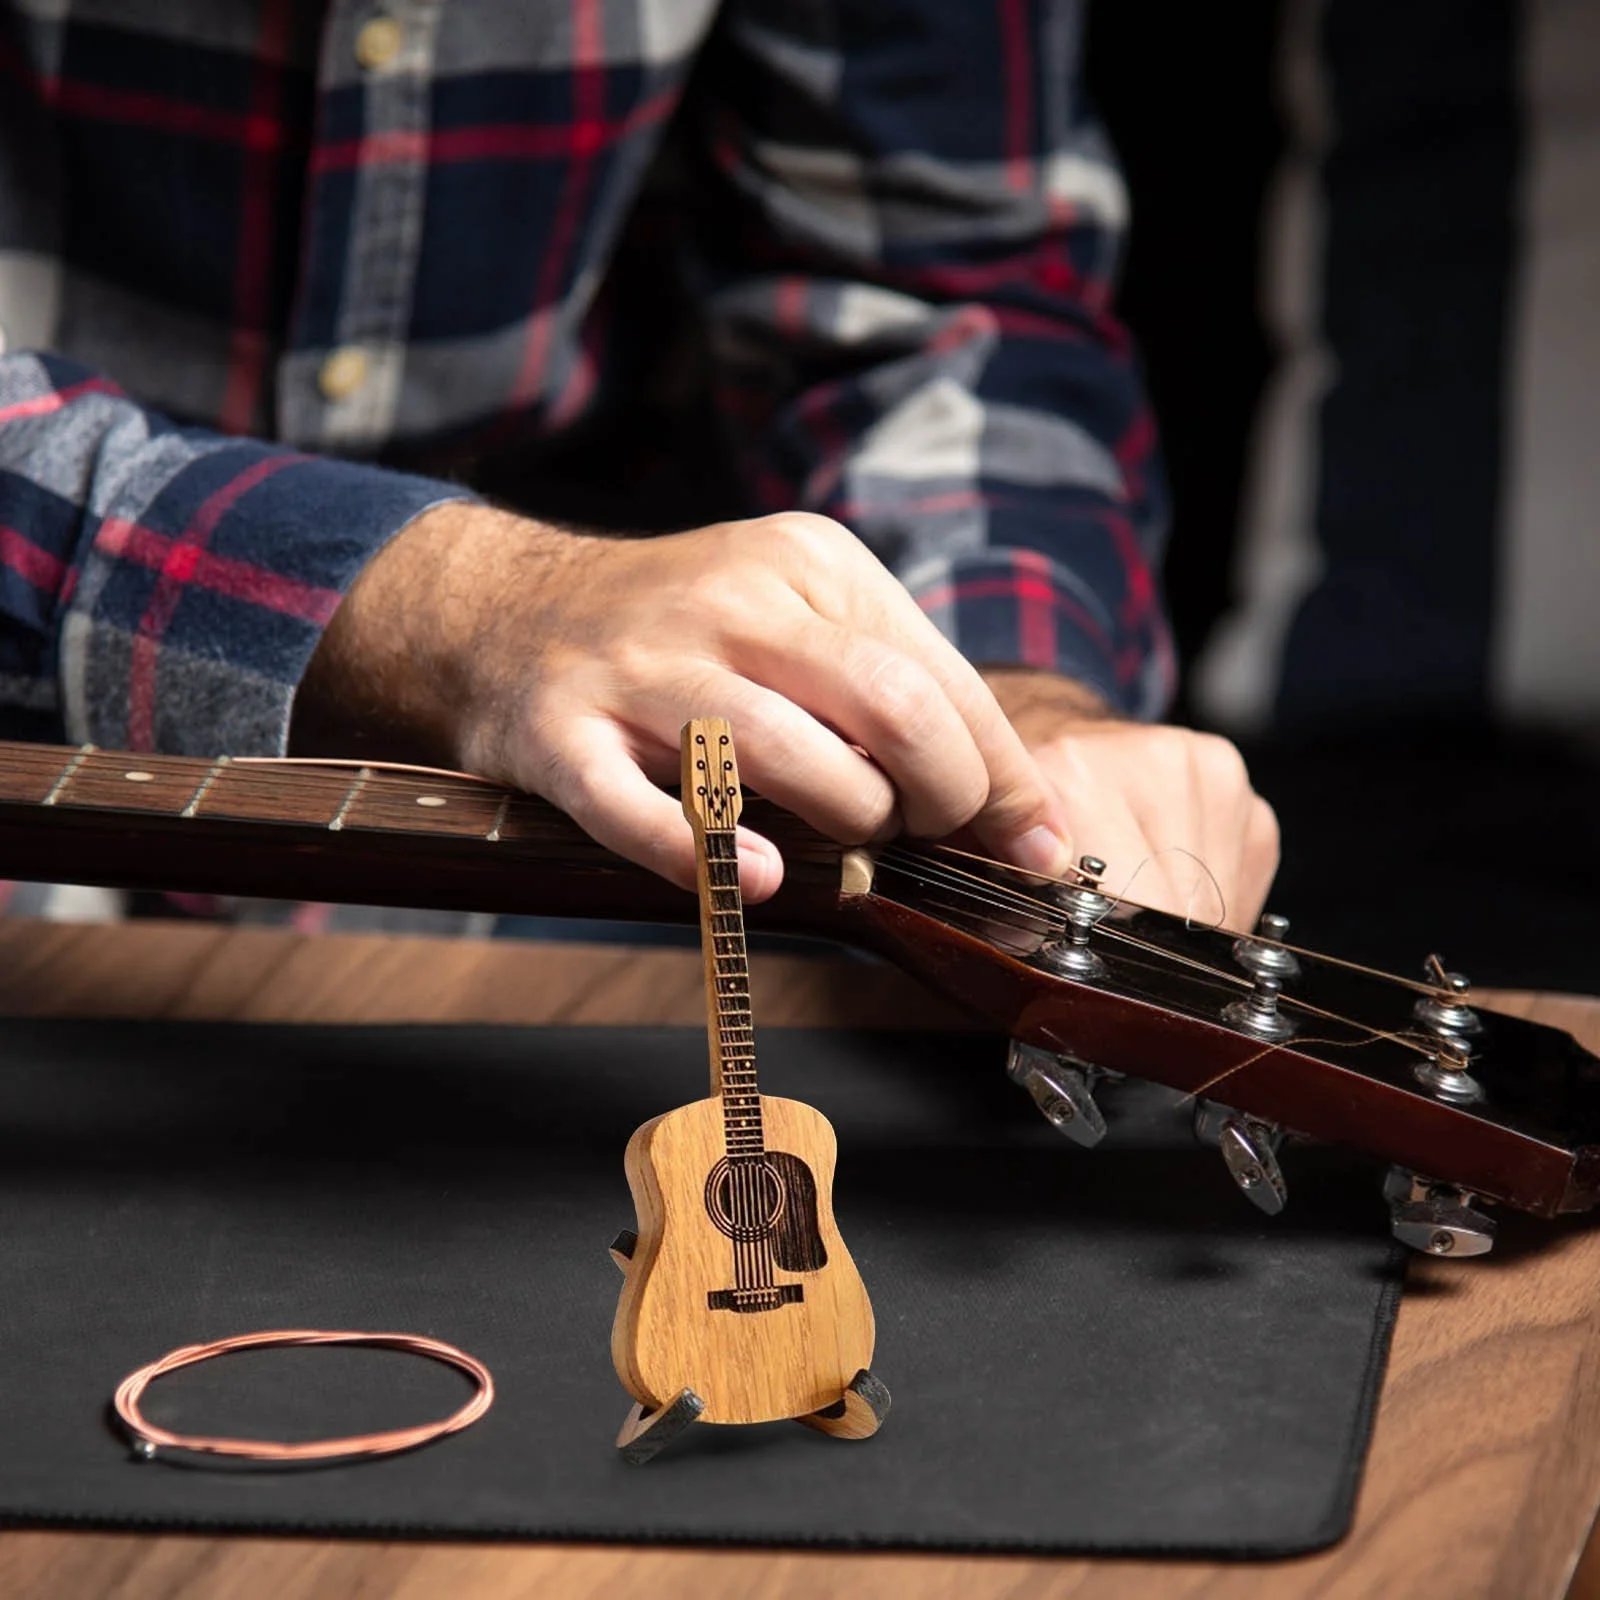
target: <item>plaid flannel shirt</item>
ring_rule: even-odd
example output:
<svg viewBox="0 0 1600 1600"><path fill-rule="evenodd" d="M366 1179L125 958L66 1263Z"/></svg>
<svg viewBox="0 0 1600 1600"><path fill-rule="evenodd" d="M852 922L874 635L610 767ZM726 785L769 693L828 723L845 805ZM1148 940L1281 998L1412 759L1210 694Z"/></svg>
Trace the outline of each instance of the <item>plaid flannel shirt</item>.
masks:
<svg viewBox="0 0 1600 1600"><path fill-rule="evenodd" d="M1107 309L1125 196L1081 87L1079 6L1063 0L380 0L0 0L0 491L0 732L189 753L282 751L296 684L343 592L376 549L425 508L522 467L526 485L563 441L622 437L621 415L651 392L675 415L688 371L703 376L716 451L739 470L727 515L799 506L839 517L876 550L971 658L1058 667L1135 714L1159 710L1171 673L1155 570L1163 514L1152 429L1126 339ZM680 290L667 321L701 356L650 379L667 284ZM623 481L635 526L656 525L647 473Z"/></svg>

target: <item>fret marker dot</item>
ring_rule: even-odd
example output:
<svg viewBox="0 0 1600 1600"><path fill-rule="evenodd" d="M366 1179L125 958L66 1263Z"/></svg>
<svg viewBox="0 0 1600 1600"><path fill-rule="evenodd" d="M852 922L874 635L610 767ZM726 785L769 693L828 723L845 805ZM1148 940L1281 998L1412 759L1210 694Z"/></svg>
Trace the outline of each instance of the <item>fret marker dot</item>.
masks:
<svg viewBox="0 0 1600 1600"><path fill-rule="evenodd" d="M141 783L153 781L155 775L151 772L143 770L130 770L123 774L126 781Z"/></svg>
<svg viewBox="0 0 1600 1600"><path fill-rule="evenodd" d="M435 809L443 807L448 803L444 797L429 795L424 795L416 797L416 805Z"/></svg>

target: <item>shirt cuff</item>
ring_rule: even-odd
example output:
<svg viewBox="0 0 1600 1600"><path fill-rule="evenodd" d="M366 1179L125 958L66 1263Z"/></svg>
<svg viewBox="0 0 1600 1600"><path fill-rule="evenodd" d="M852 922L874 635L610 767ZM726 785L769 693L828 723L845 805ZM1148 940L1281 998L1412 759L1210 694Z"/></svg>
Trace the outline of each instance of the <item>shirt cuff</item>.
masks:
<svg viewBox="0 0 1600 1600"><path fill-rule="evenodd" d="M158 488L118 498L102 516L66 611L60 645L63 708L68 739L109 747L195 755L280 755L286 752L294 693L328 624L358 573L391 538L424 512L445 502L477 498L456 484L354 463L309 456L241 439L193 460Z"/></svg>
<svg viewBox="0 0 1600 1600"><path fill-rule="evenodd" d="M980 552L923 562L903 576L904 584L938 628L970 661L987 665L1019 665L1051 670L1090 688L1115 710L1130 716L1146 715L1144 676L1137 650L1119 647L1117 632L1098 597L1068 568L1035 549L991 547Z"/></svg>

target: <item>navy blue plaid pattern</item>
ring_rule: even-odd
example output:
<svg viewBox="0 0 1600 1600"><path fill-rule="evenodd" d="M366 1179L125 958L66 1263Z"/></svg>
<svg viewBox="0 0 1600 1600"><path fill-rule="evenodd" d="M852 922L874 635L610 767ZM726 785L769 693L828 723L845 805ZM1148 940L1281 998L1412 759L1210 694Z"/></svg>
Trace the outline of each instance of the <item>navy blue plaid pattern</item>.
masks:
<svg viewBox="0 0 1600 1600"><path fill-rule="evenodd" d="M1080 84L1078 7L1067 0L807 0L388 0L382 5L280 0L0 0L0 682L0 731L196 753L281 751L296 683L340 597L368 557L425 507L499 481L493 464L542 460L569 441L600 438L639 393L701 378L719 454L738 471L726 515L800 506L838 516L879 552L969 656L1064 669L1135 714L1161 708L1172 672L1155 572L1164 512L1153 430L1109 296L1126 202ZM626 291L640 264L687 308L668 342ZM643 351L694 349L697 362L641 373Z"/></svg>

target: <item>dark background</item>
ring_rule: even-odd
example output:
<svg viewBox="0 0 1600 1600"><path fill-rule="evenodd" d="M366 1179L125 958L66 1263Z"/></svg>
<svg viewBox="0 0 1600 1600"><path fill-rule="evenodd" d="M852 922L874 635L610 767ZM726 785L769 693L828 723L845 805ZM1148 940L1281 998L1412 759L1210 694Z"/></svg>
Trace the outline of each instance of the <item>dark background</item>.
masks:
<svg viewBox="0 0 1600 1600"><path fill-rule="evenodd" d="M1589 930L1600 895L1600 770L1593 751L1566 731L1497 725L1483 704L1436 704L1400 683L1352 724L1280 716L1276 733L1245 745L1257 786L1279 810L1285 852L1272 906L1292 916L1299 941L1410 973L1435 949L1479 983L1589 991L1600 989L1600 948ZM1187 668L1232 598L1238 527L1256 415L1276 355L1263 322L1262 204L1286 139L1274 75L1285 6L1180 7L1119 0L1090 6L1089 80L1126 174L1134 218L1119 307L1140 345L1163 439L1174 507L1165 582L1181 657ZM1504 89L1508 129L1516 70L1515 6L1496 4L1362 8L1329 0L1320 33L1330 97L1347 126L1362 114L1361 94L1388 74L1390 103L1427 102L1429 70L1456 73L1490 101ZM1492 341L1462 342L1442 354L1463 367L1445 400L1418 398L1418 425L1438 434L1437 454L1407 460L1420 486L1411 511L1372 531L1395 542L1494 535L1498 465L1496 395L1472 409L1486 376L1473 363L1504 358ZM1365 347L1330 327L1342 366L1322 416L1324 459L1344 460L1347 476L1382 475L1353 433L1338 458L1328 444L1365 366L1383 363L1382 339L1426 309L1400 295ZM1377 231L1377 219L1347 203L1324 264L1326 319L1338 318L1341 297L1362 291L1364 230ZM1512 190L1516 153L1513 133L1484 152L1483 193ZM1462 399L1462 421L1439 417L1453 391ZM1324 186L1342 181L1337 149L1324 172ZM1414 278L1417 299L1435 292L1423 270ZM1195 716L1186 693L1176 715ZM1373 429L1371 454L1388 447Z"/></svg>

